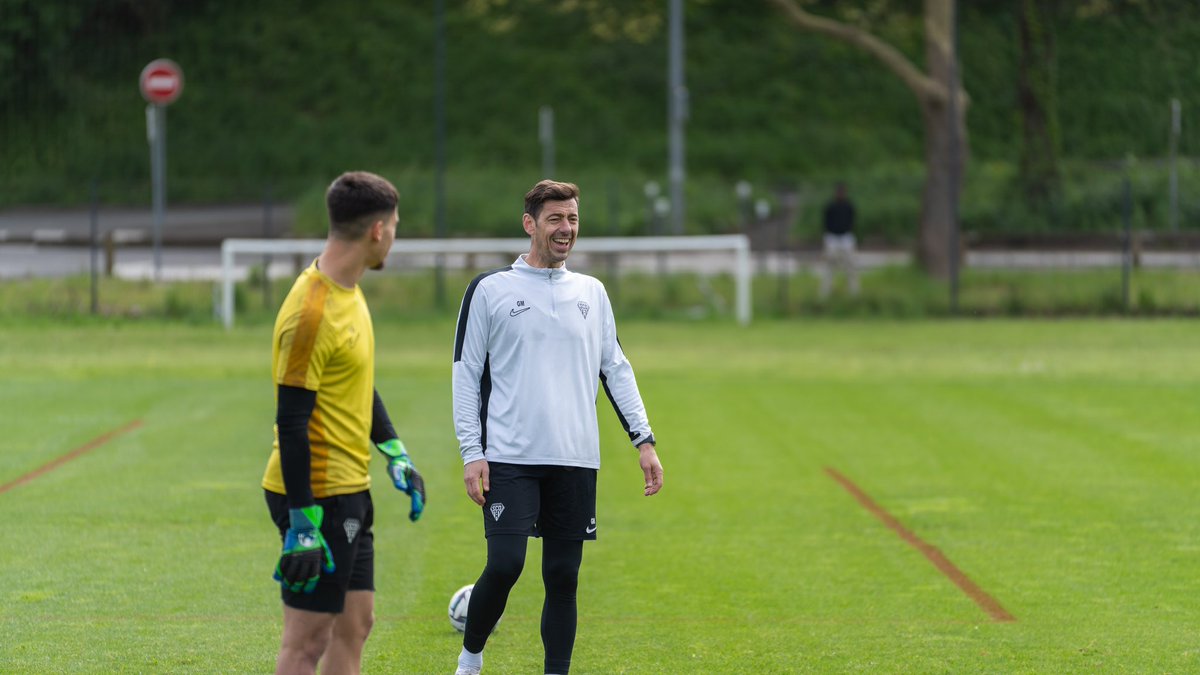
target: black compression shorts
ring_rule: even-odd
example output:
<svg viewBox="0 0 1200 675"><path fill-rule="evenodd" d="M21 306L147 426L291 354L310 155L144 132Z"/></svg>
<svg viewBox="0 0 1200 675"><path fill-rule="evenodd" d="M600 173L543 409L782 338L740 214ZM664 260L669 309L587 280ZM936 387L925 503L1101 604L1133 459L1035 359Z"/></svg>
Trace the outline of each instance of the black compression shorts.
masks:
<svg viewBox="0 0 1200 675"><path fill-rule="evenodd" d="M589 468L547 465L524 465L489 462L489 477L490 489L485 495L483 510L485 536L496 534L515 534L575 541L596 539L596 494L597 470Z"/></svg>

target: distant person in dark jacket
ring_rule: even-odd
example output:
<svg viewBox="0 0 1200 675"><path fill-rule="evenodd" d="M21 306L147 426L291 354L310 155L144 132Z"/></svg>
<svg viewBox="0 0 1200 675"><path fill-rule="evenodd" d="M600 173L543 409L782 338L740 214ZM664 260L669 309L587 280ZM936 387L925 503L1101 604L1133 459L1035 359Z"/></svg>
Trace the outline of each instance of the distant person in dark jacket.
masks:
<svg viewBox="0 0 1200 675"><path fill-rule="evenodd" d="M840 268L846 276L849 292L853 295L857 295L859 287L855 258L856 242L854 233L855 211L844 183L837 183L835 190L835 195L825 206L823 214L823 226L824 264L821 270L820 297L823 301L831 294L835 272Z"/></svg>

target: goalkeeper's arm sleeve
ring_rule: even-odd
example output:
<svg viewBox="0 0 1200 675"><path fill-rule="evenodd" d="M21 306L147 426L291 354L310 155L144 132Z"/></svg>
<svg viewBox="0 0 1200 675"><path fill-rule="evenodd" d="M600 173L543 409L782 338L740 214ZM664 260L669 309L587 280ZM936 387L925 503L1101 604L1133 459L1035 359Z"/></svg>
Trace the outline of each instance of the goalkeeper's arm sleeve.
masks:
<svg viewBox="0 0 1200 675"><path fill-rule="evenodd" d="M315 406L316 392L302 388L283 385L277 387L277 405L276 422L278 431L282 477L287 495L289 508L297 509L313 505L314 501L311 486L310 470L311 464L311 449L308 438L308 423Z"/></svg>
<svg viewBox="0 0 1200 675"><path fill-rule="evenodd" d="M386 441L398 438L398 435L394 429L382 400L377 390L374 390L374 394L372 414L372 423L370 437L373 444L377 445Z"/></svg>

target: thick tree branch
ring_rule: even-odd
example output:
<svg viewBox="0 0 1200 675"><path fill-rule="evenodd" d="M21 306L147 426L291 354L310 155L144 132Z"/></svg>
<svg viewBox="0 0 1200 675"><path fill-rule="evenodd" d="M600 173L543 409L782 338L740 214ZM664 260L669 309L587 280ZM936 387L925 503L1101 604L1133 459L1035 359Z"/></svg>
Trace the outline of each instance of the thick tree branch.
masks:
<svg viewBox="0 0 1200 675"><path fill-rule="evenodd" d="M943 103L947 98L947 91L944 86L918 69L897 49L864 30L830 19L811 14L801 8L792 0L767 0L777 7L795 24L800 28L829 36L854 46L872 55L904 82L919 99Z"/></svg>

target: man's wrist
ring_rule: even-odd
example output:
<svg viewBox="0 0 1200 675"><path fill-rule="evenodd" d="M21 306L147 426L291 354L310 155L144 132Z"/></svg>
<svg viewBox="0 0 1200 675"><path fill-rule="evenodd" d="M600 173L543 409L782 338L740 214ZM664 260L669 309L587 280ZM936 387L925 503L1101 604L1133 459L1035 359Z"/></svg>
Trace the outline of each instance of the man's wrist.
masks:
<svg viewBox="0 0 1200 675"><path fill-rule="evenodd" d="M289 509L289 519L291 529L299 531L319 529L323 516L322 508L316 504L303 507Z"/></svg>

